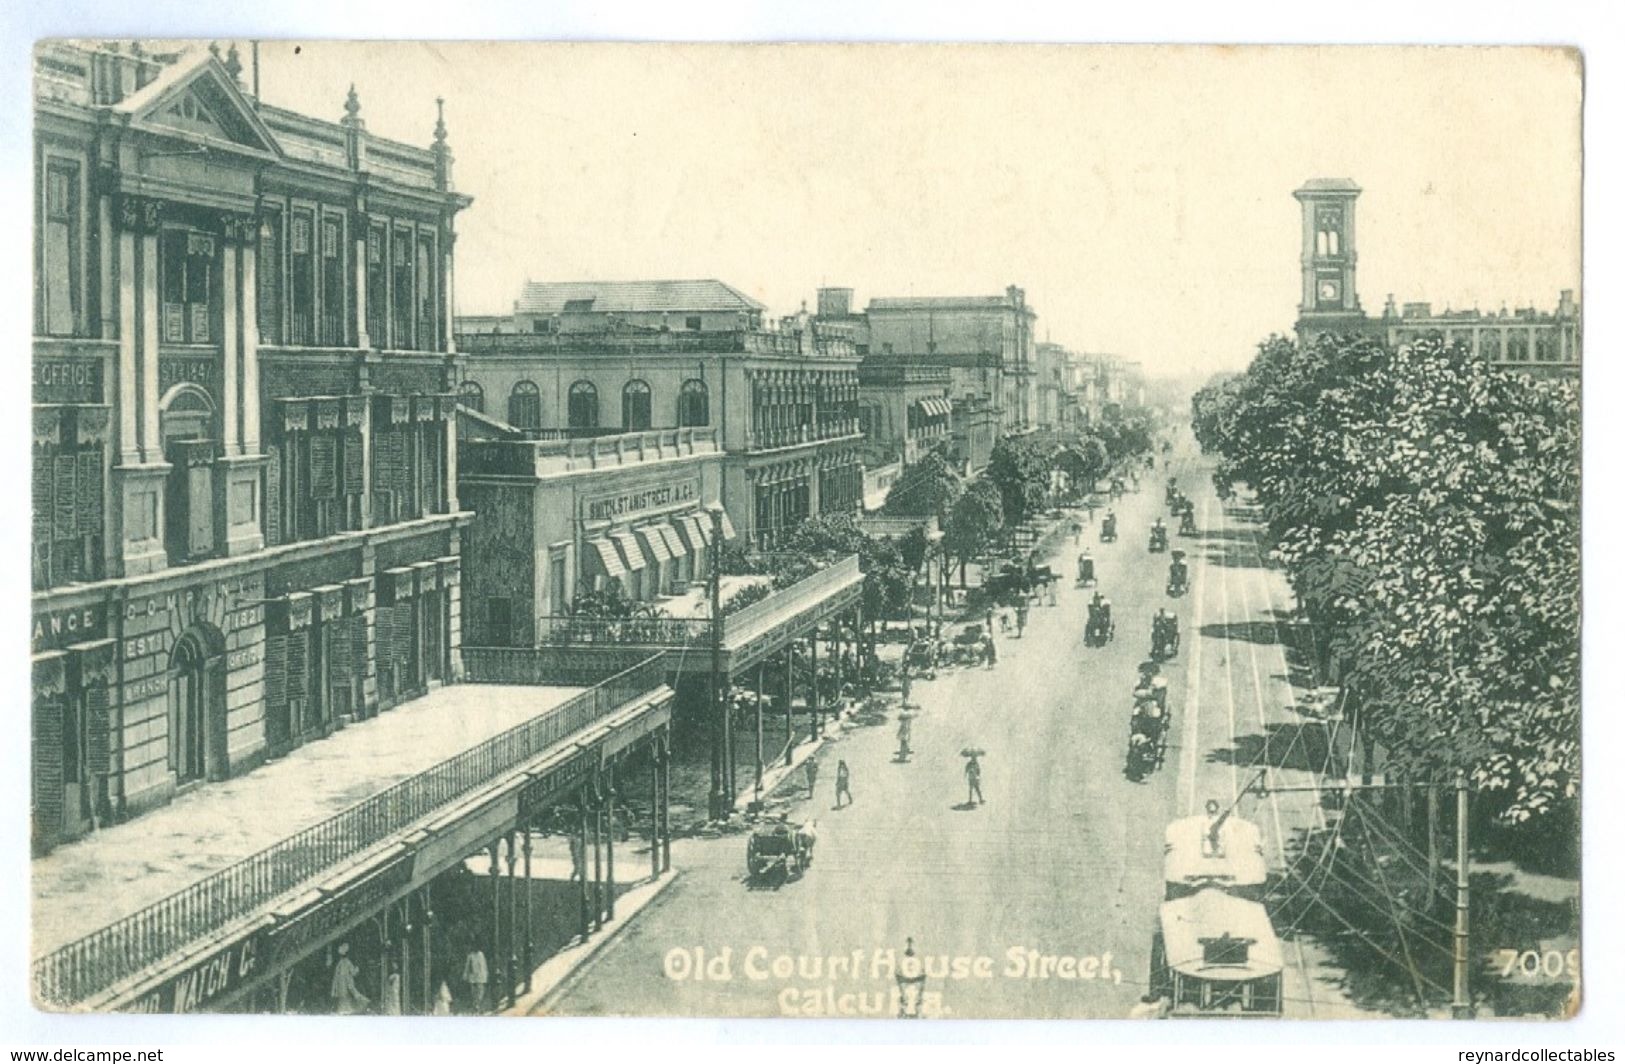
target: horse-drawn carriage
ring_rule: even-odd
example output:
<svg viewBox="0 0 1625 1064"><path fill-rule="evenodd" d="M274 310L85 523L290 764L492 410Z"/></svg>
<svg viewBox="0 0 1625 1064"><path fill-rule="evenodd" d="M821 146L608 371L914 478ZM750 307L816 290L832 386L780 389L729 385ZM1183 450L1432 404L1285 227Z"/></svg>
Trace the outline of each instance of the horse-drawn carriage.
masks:
<svg viewBox="0 0 1625 1064"><path fill-rule="evenodd" d="M985 656L985 638L983 626L974 624L965 627L953 637L951 647L944 652L954 664L967 665L981 664Z"/></svg>
<svg viewBox="0 0 1625 1064"><path fill-rule="evenodd" d="M989 577L984 584L984 590L992 600L1002 605L1013 606L1028 602L1055 583L1057 576L1049 566L1018 562L1006 562L997 573Z"/></svg>
<svg viewBox="0 0 1625 1064"><path fill-rule="evenodd" d="M1194 505L1190 499L1184 499L1178 513L1180 519L1179 534L1185 536L1195 536L1198 531L1195 520Z"/></svg>
<svg viewBox="0 0 1625 1064"><path fill-rule="evenodd" d="M1103 543L1115 542L1117 538L1117 520L1115 512L1108 510L1101 523L1100 532L1100 538Z"/></svg>
<svg viewBox="0 0 1625 1064"><path fill-rule="evenodd" d="M1153 618L1151 632L1151 648L1150 655L1153 660L1165 660L1177 654L1180 643L1180 635L1177 616L1159 610Z"/></svg>
<svg viewBox="0 0 1625 1064"><path fill-rule="evenodd" d="M941 658L942 648L940 640L929 637L915 639L911 642L905 654L905 663L913 675L926 679L935 679L936 669Z"/></svg>
<svg viewBox="0 0 1625 1064"><path fill-rule="evenodd" d="M1181 550L1173 550L1166 589L1168 596L1175 597L1183 595L1188 588L1188 569L1184 560L1185 552Z"/></svg>
<svg viewBox="0 0 1625 1064"><path fill-rule="evenodd" d="M1096 584L1095 565L1094 559L1085 551L1077 557L1077 587L1084 587Z"/></svg>
<svg viewBox="0 0 1625 1064"><path fill-rule="evenodd" d="M1103 646L1114 638L1115 630L1110 600L1098 596L1088 604L1088 610L1084 636L1086 646Z"/></svg>
<svg viewBox="0 0 1625 1064"><path fill-rule="evenodd" d="M816 837L816 821L794 826L782 817L757 826L750 835L747 844L747 869L751 880L761 880L777 874L787 880L799 877L811 865Z"/></svg>
<svg viewBox="0 0 1625 1064"><path fill-rule="evenodd" d="M1125 773L1132 780L1140 780L1163 765L1166 756L1168 725L1168 712L1154 698L1136 703L1130 721L1130 730Z"/></svg>

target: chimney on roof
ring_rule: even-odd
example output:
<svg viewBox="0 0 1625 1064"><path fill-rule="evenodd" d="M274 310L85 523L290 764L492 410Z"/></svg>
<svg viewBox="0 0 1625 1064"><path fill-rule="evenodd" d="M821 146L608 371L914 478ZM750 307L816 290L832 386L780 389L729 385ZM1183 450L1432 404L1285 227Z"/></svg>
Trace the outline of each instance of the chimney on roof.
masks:
<svg viewBox="0 0 1625 1064"><path fill-rule="evenodd" d="M233 41L229 46L224 64L226 71L231 77L234 84L241 88L241 75L243 69L239 49Z"/></svg>

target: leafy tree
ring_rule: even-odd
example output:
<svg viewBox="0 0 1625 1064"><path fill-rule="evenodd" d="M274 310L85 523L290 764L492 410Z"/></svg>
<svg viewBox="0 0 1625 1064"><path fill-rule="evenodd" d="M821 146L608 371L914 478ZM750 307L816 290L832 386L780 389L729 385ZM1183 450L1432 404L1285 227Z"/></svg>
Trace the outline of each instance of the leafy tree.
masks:
<svg viewBox="0 0 1625 1064"><path fill-rule="evenodd" d="M1013 437L1003 437L996 444L984 475L999 491L1004 521L1017 526L1042 508L1048 491L1050 466L1048 456L1031 440Z"/></svg>
<svg viewBox="0 0 1625 1064"><path fill-rule="evenodd" d="M944 448L935 448L914 464L907 466L888 492L883 509L884 513L897 516L940 517L948 513L963 490L963 480L949 462Z"/></svg>
<svg viewBox="0 0 1625 1064"><path fill-rule="evenodd" d="M944 548L960 562L960 583L964 587L967 561L982 551L996 539L1004 524L1002 500L999 490L991 481L979 478L970 485L957 502L950 514L947 527L944 531Z"/></svg>
<svg viewBox="0 0 1625 1064"><path fill-rule="evenodd" d="M1439 776L1464 768L1499 799L1498 812L1509 821L1527 820L1573 799L1578 790L1579 620L1578 396L1573 385L1506 373L1434 338L1391 351L1369 339L1325 337L1304 349L1277 337L1265 342L1245 375L1205 387L1192 400L1193 427L1204 448L1221 456L1220 475L1250 483L1261 502L1277 552L1308 615L1331 633L1330 655L1342 664L1367 736L1380 739L1401 771Z"/></svg>

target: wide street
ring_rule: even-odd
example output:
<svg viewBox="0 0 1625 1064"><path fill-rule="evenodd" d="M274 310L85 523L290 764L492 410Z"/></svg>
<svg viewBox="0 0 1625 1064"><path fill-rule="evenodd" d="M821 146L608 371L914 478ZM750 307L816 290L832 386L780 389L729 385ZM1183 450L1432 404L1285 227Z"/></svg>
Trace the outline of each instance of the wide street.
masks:
<svg viewBox="0 0 1625 1064"><path fill-rule="evenodd" d="M561 987L544 1008L562 1014L807 1015L894 1014L893 975L909 938L928 967L925 1005L947 1016L1121 1018L1144 992L1161 884L1162 834L1170 819L1199 812L1210 797L1228 806L1267 761L1273 786L1311 786L1325 762L1323 728L1296 715L1282 638L1289 595L1281 574L1263 568L1248 507L1218 502L1205 463L1183 439L1171 470L1195 501L1200 537L1170 537L1192 555L1190 592L1175 600L1164 594L1169 556L1147 554L1147 528L1164 507L1162 469L1117 504L1120 540L1101 544L1098 518L1083 531L1104 591L1114 602L1117 640L1103 649L1085 648L1082 637L1088 591L1072 585L1078 549L1064 538L1052 563L1063 576L1057 607L1034 606L1024 638L997 635L997 667L952 669L914 686L913 758L895 760L897 722L848 728L822 751L817 795L808 800L799 774L778 789L790 818L818 820L817 856L806 876L774 888L754 889L744 879L745 836L681 840L673 849L680 880ZM1125 778L1124 756L1136 667L1148 653L1151 615L1166 604L1178 614L1184 645L1166 667L1173 713L1167 764L1141 783ZM1333 1017L1352 1014L1310 943L1285 941L1287 1015ZM1245 794L1237 811L1261 827L1274 872L1295 831L1315 824L1318 796L1307 790L1263 798ZM968 807L962 747L982 747L984 806ZM836 764L850 766L855 804L833 809Z"/></svg>

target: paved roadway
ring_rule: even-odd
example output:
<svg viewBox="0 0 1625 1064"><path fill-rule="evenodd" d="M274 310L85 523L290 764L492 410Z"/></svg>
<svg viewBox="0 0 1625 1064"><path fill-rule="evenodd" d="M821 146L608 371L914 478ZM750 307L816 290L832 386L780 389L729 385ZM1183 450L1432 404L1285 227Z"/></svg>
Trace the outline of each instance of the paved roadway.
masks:
<svg viewBox="0 0 1625 1064"><path fill-rule="evenodd" d="M1161 894L1161 839L1168 820L1199 811L1210 796L1228 805L1256 771L1233 763L1255 759L1272 724L1288 728L1270 745L1273 784L1311 784L1319 748L1295 736L1285 658L1271 610L1285 610L1289 598L1280 574L1262 569L1247 506L1221 506L1211 490L1208 464L1189 451L1188 436L1172 460L1182 488L1195 499L1202 538L1173 537L1193 555L1191 592L1177 601L1164 596L1168 557L1146 553L1146 529L1162 507L1162 472L1118 505L1120 540L1101 545L1097 525L1084 526L1103 587L1114 603L1117 640L1103 649L1084 648L1081 637L1088 591L1062 586L1057 607L1035 607L1024 639L999 638L996 668L955 669L913 688L923 710L913 725L914 758L895 762L896 724L852 727L822 752L816 801L795 787L785 807L793 819L819 819L816 859L805 877L774 889L753 889L743 880L744 836L682 840L673 849L681 879L562 987L546 1007L554 1013L737 1016L893 1014L893 967L909 938L930 966L925 1005L946 1016L1121 1018L1143 993L1152 931ZM1129 782L1123 771L1131 691L1156 607L1173 603L1185 644L1166 669L1174 715L1167 765L1142 783ZM1349 1014L1313 947L1288 942L1287 1014L1324 1017ZM1261 826L1277 868L1282 847L1317 815L1314 794L1242 797L1240 812ZM984 806L967 808L961 749L982 746ZM833 810L835 769L839 759L850 765L856 804ZM1077 548L1065 543L1055 564L1064 575L1074 573Z"/></svg>

